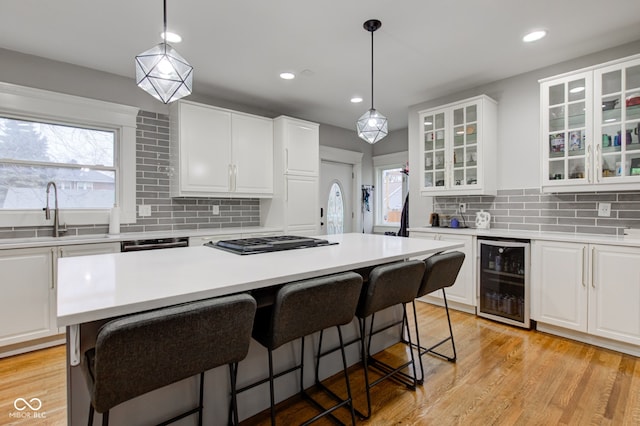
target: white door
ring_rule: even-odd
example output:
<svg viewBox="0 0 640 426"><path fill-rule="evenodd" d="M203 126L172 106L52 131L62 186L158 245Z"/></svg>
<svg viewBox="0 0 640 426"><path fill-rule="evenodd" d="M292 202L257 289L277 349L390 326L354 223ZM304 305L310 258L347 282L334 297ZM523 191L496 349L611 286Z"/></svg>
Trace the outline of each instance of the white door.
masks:
<svg viewBox="0 0 640 426"><path fill-rule="evenodd" d="M319 204L321 208L321 234L335 234L352 232L352 221L355 216L353 209L353 166L349 164L332 162L323 160L321 163L320 178Z"/></svg>

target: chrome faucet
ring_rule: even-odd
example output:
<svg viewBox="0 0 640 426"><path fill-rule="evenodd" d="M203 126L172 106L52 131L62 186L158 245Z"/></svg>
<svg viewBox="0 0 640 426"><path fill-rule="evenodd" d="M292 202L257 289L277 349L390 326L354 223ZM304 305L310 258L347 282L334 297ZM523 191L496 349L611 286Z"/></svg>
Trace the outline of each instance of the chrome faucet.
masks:
<svg viewBox="0 0 640 426"><path fill-rule="evenodd" d="M46 220L50 220L49 195L50 191L50 187L53 186L54 190L54 212L53 237L59 237L61 232L59 228L58 207L58 198L57 187L55 182L51 181L47 183L46 192L46 207L44 208ZM66 227L62 232L66 232Z"/></svg>

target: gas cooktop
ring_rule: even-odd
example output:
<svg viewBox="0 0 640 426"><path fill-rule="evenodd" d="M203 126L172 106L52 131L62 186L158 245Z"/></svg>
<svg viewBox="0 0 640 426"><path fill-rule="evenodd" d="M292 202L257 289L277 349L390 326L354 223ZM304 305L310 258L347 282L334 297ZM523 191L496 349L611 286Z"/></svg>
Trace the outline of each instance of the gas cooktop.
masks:
<svg viewBox="0 0 640 426"><path fill-rule="evenodd" d="M227 240L223 240L215 242L209 242L204 245L216 248L238 254L245 255L287 250L305 248L309 248L339 244L336 242L331 242L327 240L315 238L298 236L284 235L286 236L279 236L255 238L251 238Z"/></svg>

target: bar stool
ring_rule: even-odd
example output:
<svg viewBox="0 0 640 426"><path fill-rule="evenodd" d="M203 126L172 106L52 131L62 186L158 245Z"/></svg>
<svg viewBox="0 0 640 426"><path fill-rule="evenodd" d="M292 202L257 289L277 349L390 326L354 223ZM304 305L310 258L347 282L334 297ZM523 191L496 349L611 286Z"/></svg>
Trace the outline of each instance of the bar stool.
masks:
<svg viewBox="0 0 640 426"><path fill-rule="evenodd" d="M253 332L253 338L268 350L269 377L239 389L238 393L268 382L270 387L270 405L272 426L276 423L274 384L274 379L300 369L300 394L322 412L302 424L309 424L327 415L339 422L331 413L344 405L350 408L352 424L355 424L351 392L344 349L341 326L349 323L353 320L362 285L362 277L352 271L330 276L316 278L288 284L279 289L273 306L259 309L256 315ZM347 399L343 400L330 393L330 395L338 400L337 404L329 408L324 407L313 399L304 389L304 337L331 327L336 327L338 331L347 395ZM300 364L274 375L273 360L273 351L285 344L301 338ZM316 360L316 371L319 369L319 356ZM322 341L320 337L318 353L321 351Z"/></svg>
<svg viewBox="0 0 640 426"><path fill-rule="evenodd" d="M425 262L418 260L414 260L378 266L371 271L368 281L363 288L356 313L359 320L360 330L361 355L364 366L364 371L367 402L367 414L358 413L365 419L371 416L371 402L370 389L388 378L394 378L414 391L417 384L416 377L416 369L413 351L410 351L411 360L398 366L391 366L376 359L371 354L371 343L373 335L400 323L407 334L408 341L412 342L406 318L406 304L414 300L424 274ZM403 320L374 331L374 326L375 313L396 305L401 305L403 310ZM383 376L370 383L368 371L369 366L374 367L382 372ZM366 338L366 317L371 317L368 340ZM410 366L413 370L413 376L406 374L402 370Z"/></svg>
<svg viewBox="0 0 640 426"><path fill-rule="evenodd" d="M420 383L424 382L424 371L422 357L427 353L431 353L452 362L456 362L457 356L446 295L445 288L452 286L455 282L465 258L465 254L458 251L437 254L430 257L425 260L425 272L419 289L416 298L418 298L441 289L448 322L449 332L449 336L428 348L421 346L419 332L415 300L412 301L416 334L417 336L416 344L405 342L412 347L418 349L421 374ZM450 339L453 351L453 356L451 357L435 350Z"/></svg>
<svg viewBox="0 0 640 426"><path fill-rule="evenodd" d="M236 423L238 419L236 403L235 380L237 373L237 363L245 357L249 347L251 330L256 309L256 302L250 295L240 294L184 304L133 315L113 320L102 326L98 333L95 347L85 352L82 367L88 385L91 398L88 425L93 425L94 410L102 414L102 425L108 425L110 410L119 404L151 391L195 375L200 374L198 406L174 417L161 424L168 424L198 412L198 423L202 424L204 371L229 363L231 379L231 401Z"/></svg>

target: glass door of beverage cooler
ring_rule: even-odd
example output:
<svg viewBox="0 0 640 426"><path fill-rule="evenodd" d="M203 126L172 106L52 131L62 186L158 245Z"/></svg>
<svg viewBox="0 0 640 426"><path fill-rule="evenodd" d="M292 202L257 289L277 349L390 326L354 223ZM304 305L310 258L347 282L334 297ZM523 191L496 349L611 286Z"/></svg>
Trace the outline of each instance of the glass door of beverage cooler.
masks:
<svg viewBox="0 0 640 426"><path fill-rule="evenodd" d="M478 240L478 247L479 259L478 264L478 315L487 318L526 328L530 327L529 299L530 253L530 246L528 241Z"/></svg>

